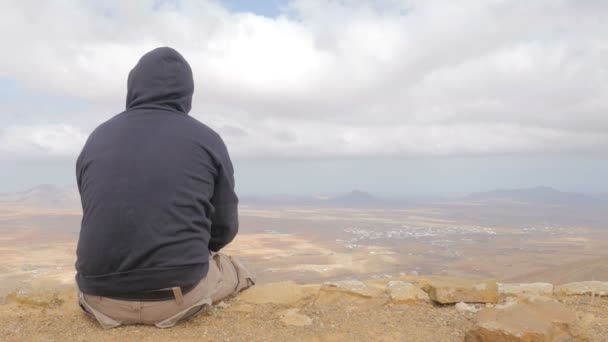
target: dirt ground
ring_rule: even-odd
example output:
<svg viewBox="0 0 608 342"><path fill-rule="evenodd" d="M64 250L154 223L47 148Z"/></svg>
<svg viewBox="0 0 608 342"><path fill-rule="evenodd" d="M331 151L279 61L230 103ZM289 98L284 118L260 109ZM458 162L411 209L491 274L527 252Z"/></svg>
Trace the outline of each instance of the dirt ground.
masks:
<svg viewBox="0 0 608 342"><path fill-rule="evenodd" d="M242 302L238 297L226 301L227 307L222 309L216 308L176 327L164 330L148 326L126 326L104 331L96 323L81 313L75 302L75 292L72 288L51 294L47 293L40 297L21 297L17 300L8 298L7 303L0 305L0 341L7 341L202 341L209 340L232 341L456 341L463 341L465 332L474 325L474 314L457 312L453 306L440 306L426 301L415 304L389 305L366 307L315 306L311 297L292 305L260 304L253 305ZM576 312L593 341L608 341L608 298L574 297L561 297L557 299ZM297 307L299 311L312 319L312 325L300 327L285 325L281 320L281 314L291 307Z"/></svg>

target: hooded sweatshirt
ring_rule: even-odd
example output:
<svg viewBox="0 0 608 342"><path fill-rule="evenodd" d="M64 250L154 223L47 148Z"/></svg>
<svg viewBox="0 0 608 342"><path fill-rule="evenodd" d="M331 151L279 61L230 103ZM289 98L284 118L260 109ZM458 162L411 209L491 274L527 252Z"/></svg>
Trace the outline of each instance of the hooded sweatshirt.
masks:
<svg viewBox="0 0 608 342"><path fill-rule="evenodd" d="M191 67L178 52L170 48L158 48L144 55L129 74L126 110L97 127L89 137L76 163L76 174L83 210L83 216L77 249L76 280L81 291L90 295L108 296L196 284L207 274L210 251L218 251L233 240L238 230L237 205L238 199L234 191L233 167L226 147L219 135L202 123L189 116L194 88Z"/></svg>

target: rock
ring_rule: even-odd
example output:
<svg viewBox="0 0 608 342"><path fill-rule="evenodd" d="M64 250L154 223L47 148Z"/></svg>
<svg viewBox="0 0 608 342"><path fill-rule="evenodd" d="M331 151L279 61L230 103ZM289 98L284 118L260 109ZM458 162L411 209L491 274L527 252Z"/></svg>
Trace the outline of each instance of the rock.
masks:
<svg viewBox="0 0 608 342"><path fill-rule="evenodd" d="M555 294L564 295L581 295L604 296L608 296L608 282L594 281L585 281L583 282L575 282L556 286L555 290Z"/></svg>
<svg viewBox="0 0 608 342"><path fill-rule="evenodd" d="M289 305L297 302L304 298L305 294L303 290L293 281L287 281L285 282L281 282L258 285L252 287L242 292L239 297L244 302L255 304L278 304Z"/></svg>
<svg viewBox="0 0 608 342"><path fill-rule="evenodd" d="M281 317L281 321L286 325L291 326L307 326L312 325L312 319L305 315L298 312L298 309L289 309L283 313Z"/></svg>
<svg viewBox="0 0 608 342"><path fill-rule="evenodd" d="M324 283L320 290L323 291L335 291L347 293L353 295L370 298L375 297L382 295L383 291L377 288L369 286L362 282L357 280L348 280L346 281L332 282L328 282Z"/></svg>
<svg viewBox="0 0 608 342"><path fill-rule="evenodd" d="M420 300L429 300L429 296L423 291L412 284L408 282L404 281L390 281L386 287L391 302L398 304L410 304L415 303Z"/></svg>
<svg viewBox="0 0 608 342"><path fill-rule="evenodd" d="M461 302L470 303L498 303L498 287L496 281L491 279L480 280L470 279L465 279L446 277L436 277L429 279L422 289L428 293L430 299L441 304L449 304Z"/></svg>
<svg viewBox="0 0 608 342"><path fill-rule="evenodd" d="M583 334L576 315L561 303L550 301L533 303L515 304L502 309L498 308L487 308L480 311L477 315L475 327L469 330L465 336L465 342L484 342L488 341L515 342L542 342L565 341L587 341Z"/></svg>
<svg viewBox="0 0 608 342"><path fill-rule="evenodd" d="M531 295L521 295L520 297L516 297L516 301L522 303L547 302L545 301L557 301L552 297L545 296Z"/></svg>
<svg viewBox="0 0 608 342"><path fill-rule="evenodd" d="M469 304L462 302L460 302L455 305L456 312L457 311L463 313L469 312L473 313L477 312L482 309L476 307L475 305Z"/></svg>
<svg viewBox="0 0 608 342"><path fill-rule="evenodd" d="M548 283L524 283L520 284L498 283L498 291L499 295L508 296L520 296L524 295L547 296L552 296L554 288L552 284Z"/></svg>
<svg viewBox="0 0 608 342"><path fill-rule="evenodd" d="M380 289L385 292L387 284L392 280L390 279L386 279L382 278L384 279L372 279L363 281L363 283L367 285L368 286Z"/></svg>
<svg viewBox="0 0 608 342"><path fill-rule="evenodd" d="M507 297L505 300L505 302L501 304L492 304L493 306L494 307L498 309L504 309L517 304L518 303L518 299L515 297Z"/></svg>
<svg viewBox="0 0 608 342"><path fill-rule="evenodd" d="M355 280L349 280L351 281L329 282L325 283L320 289L317 297L315 301L315 306L334 306L341 307L348 310L358 307L366 307L370 305L383 305L386 301L386 297L383 289L366 285L365 283Z"/></svg>

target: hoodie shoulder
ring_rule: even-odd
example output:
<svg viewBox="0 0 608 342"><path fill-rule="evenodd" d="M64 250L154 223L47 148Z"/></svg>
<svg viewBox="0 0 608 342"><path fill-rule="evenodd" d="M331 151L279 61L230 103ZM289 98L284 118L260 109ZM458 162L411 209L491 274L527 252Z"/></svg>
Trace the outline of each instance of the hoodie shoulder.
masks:
<svg viewBox="0 0 608 342"><path fill-rule="evenodd" d="M190 122L188 123L194 127L195 127L196 135L201 138L203 138L208 141L220 145L224 146L223 140L219 134L214 130L210 127L193 117L188 115L188 116L183 117Z"/></svg>

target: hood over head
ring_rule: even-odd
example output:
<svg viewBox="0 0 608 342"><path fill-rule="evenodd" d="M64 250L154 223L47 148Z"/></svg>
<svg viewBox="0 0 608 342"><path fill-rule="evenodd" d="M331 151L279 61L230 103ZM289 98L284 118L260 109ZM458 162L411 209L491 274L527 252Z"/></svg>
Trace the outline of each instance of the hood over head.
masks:
<svg viewBox="0 0 608 342"><path fill-rule="evenodd" d="M161 47L146 53L129 73L126 109L143 108L155 108L171 110L187 114L191 109L194 86L192 70L188 63L180 53L170 47Z"/></svg>

